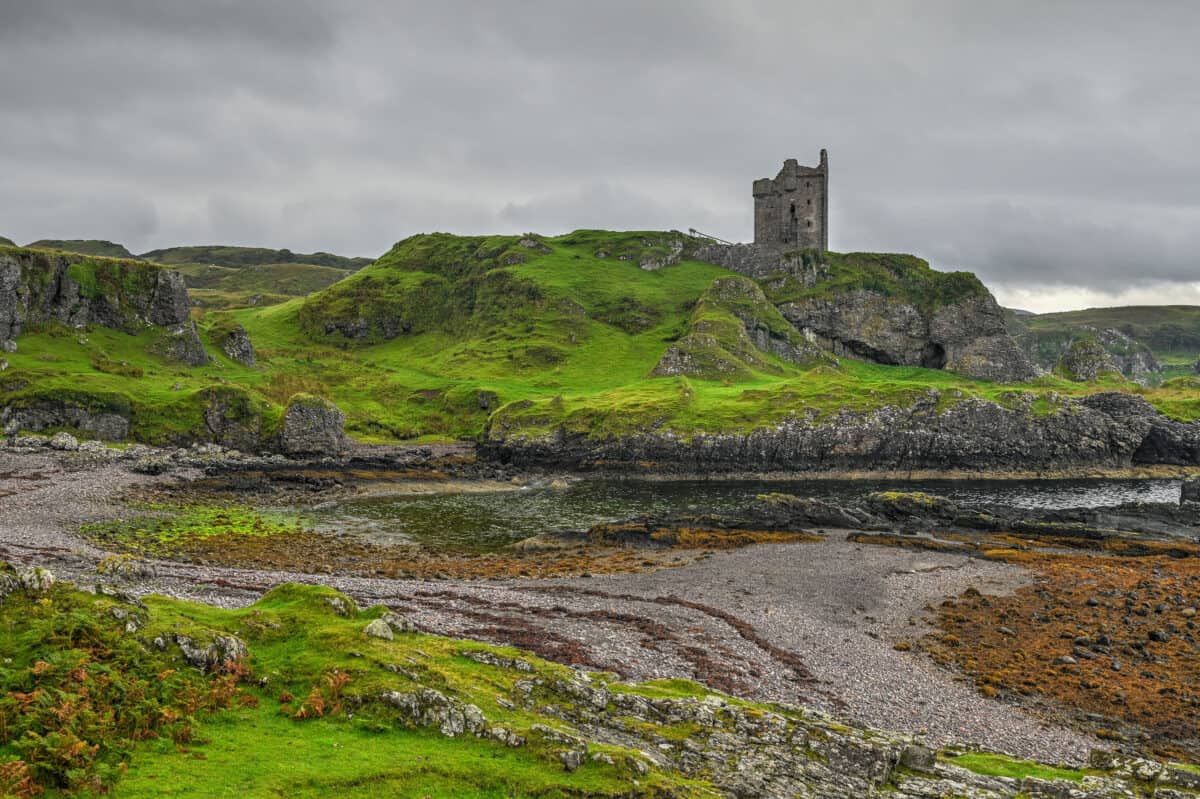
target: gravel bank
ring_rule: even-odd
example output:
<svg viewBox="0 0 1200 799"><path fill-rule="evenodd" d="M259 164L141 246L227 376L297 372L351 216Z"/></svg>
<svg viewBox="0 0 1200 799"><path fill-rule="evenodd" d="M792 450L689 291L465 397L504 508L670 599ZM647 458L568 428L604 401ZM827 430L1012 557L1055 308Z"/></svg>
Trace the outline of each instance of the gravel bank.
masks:
<svg viewBox="0 0 1200 799"><path fill-rule="evenodd" d="M1004 593L1025 582L1025 574L1015 567L953 555L855 545L836 532L822 543L763 545L717 554L675 570L566 580L477 582L389 580L212 568L165 562L154 563L157 574L128 588L136 593L159 593L226 606L246 604L275 583L293 580L333 585L365 603L384 602L404 612L429 631L519 645L558 660L616 672L628 678L695 677L724 690L751 698L816 706L853 721L881 728L925 734L932 743L973 742L1014 754L1046 760L1081 761L1096 741L1068 729L1044 724L1021 710L983 697L915 653L895 651L893 643L922 635L925 609L972 586L985 593ZM95 562L105 554L72 535L80 523L128 513L108 498L129 485L163 479L130 473L122 464L88 463L75 454L0 454L0 557L16 562L41 564L85 585L96 580Z"/></svg>

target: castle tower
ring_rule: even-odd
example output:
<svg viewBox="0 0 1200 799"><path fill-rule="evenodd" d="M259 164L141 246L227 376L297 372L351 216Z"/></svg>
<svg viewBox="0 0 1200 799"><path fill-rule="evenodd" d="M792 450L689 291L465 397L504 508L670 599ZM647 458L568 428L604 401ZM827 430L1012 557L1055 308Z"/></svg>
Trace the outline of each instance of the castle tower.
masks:
<svg viewBox="0 0 1200 799"><path fill-rule="evenodd" d="M787 159L775 179L765 178L754 181L753 192L755 203L755 243L826 251L828 247L828 162L826 150L821 149L818 167L801 166L796 159Z"/></svg>

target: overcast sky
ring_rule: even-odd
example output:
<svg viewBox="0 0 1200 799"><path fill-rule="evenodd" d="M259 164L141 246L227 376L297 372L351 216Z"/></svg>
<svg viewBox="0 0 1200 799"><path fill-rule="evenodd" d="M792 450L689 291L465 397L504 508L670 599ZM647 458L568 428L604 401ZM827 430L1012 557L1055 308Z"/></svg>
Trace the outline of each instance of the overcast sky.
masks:
<svg viewBox="0 0 1200 799"><path fill-rule="evenodd" d="M786 156L815 164L820 147L829 148L831 169L831 249L914 252L941 268L977 271L1004 303L1039 311L1094 305L1200 301L1200 4L1192 2L1006 2L729 0L448 0L409 2L314 0L0 0L0 233L23 243L40 238L108 238L139 252L175 244L227 243L374 256L415 231L562 233L577 227L700 230L739 241L752 238L751 181L775 174Z"/></svg>

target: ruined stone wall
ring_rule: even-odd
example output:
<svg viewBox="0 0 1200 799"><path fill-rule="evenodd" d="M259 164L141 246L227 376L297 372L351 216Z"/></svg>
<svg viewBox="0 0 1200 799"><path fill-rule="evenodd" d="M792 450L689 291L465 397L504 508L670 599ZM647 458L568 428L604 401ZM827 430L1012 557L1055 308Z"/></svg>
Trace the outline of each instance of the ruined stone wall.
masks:
<svg viewBox="0 0 1200 799"><path fill-rule="evenodd" d="M819 165L815 167L801 166L796 159L787 159L777 177L756 180L753 185L755 204L755 244L782 245L822 250L828 250L828 163L826 150L822 150Z"/></svg>

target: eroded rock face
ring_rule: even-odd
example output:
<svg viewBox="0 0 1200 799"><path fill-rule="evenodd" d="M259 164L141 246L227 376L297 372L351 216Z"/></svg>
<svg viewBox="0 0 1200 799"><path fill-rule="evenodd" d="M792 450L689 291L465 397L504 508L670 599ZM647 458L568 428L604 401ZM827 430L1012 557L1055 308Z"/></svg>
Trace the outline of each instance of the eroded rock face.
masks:
<svg viewBox="0 0 1200 799"><path fill-rule="evenodd" d="M952 370L972 377L1000 382L1018 382L1032 378L1037 372L1025 355L1007 333L1001 309L991 296L970 298L930 312L871 290L859 289L840 294L781 305L780 312L797 328L813 336L835 352L885 364Z"/></svg>
<svg viewBox="0 0 1200 799"><path fill-rule="evenodd" d="M16 250L0 254L0 340L17 338L28 324L57 321L77 328L92 324L133 332L152 326L172 327L187 324L189 309L188 296L182 275L147 263L91 258L79 255L28 250Z"/></svg>
<svg viewBox="0 0 1200 799"><path fill-rule="evenodd" d="M14 434L22 431L39 432L48 428L71 428L98 439L109 441L124 441L129 435L130 421L123 413L128 409L93 409L72 405L67 399L57 400L48 399L26 407L16 408L11 406L0 409L0 425L6 433Z"/></svg>
<svg viewBox="0 0 1200 799"><path fill-rule="evenodd" d="M320 456L341 454L349 444L344 432L345 416L334 404L322 398L301 394L292 398L285 412L279 436L279 448L285 454L296 456Z"/></svg>
<svg viewBox="0 0 1200 799"><path fill-rule="evenodd" d="M696 433L685 437L668 430L648 431L616 439L560 429L524 434L518 424L510 426L502 412L490 421L483 447L485 454L508 462L553 464L578 468L623 468L649 463L659 470L684 473L863 470L1008 470L1022 472L1099 467L1121 468L1143 463L1200 464L1200 423L1183 423L1163 417L1141 397L1117 392L1100 393L1080 400L1061 399L1051 412L1035 410L1032 393L1010 408L973 397L940 409L943 397L932 391L906 407L889 406L870 411L845 411L824 416L810 412L746 433Z"/></svg>
<svg viewBox="0 0 1200 799"><path fill-rule="evenodd" d="M809 364L822 360L832 360L786 321L766 298L758 284L746 277L717 278L700 299L690 320L686 334L667 349L651 374L659 376L695 376L708 378L741 375L753 370L765 372L780 372L780 368L762 356L770 353L785 361L798 364Z"/></svg>

